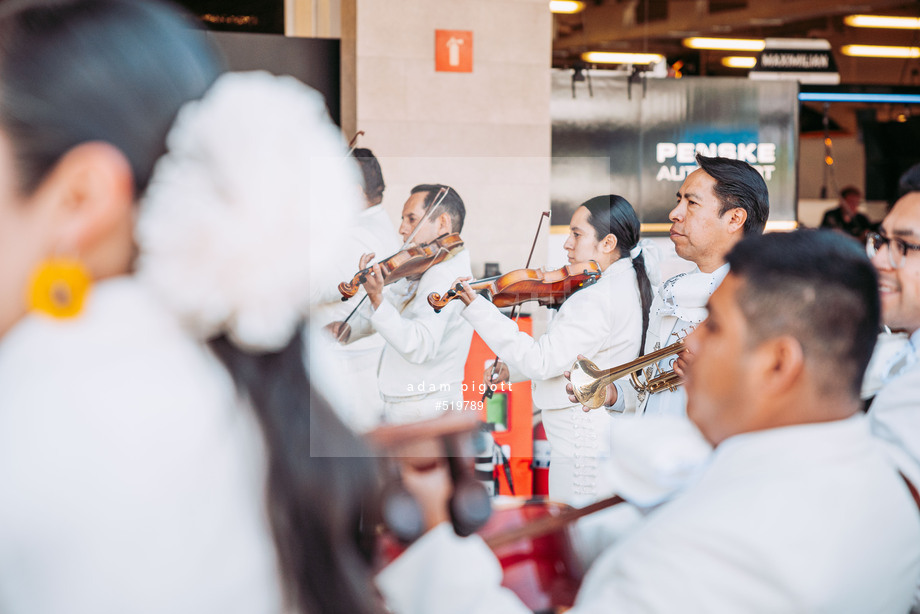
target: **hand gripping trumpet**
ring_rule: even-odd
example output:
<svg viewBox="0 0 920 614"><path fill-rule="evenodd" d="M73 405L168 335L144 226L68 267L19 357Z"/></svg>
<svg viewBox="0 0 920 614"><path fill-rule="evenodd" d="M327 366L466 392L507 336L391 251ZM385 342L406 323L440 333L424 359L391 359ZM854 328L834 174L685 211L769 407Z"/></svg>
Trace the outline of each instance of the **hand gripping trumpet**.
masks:
<svg viewBox="0 0 920 614"><path fill-rule="evenodd" d="M638 392L652 394L666 390L675 390L684 380L672 370L662 371L656 365L661 360L685 350L684 339L679 339L675 343L639 357L633 361L603 371L588 359L579 359L572 365L570 378L576 399L583 405L591 409L601 407L606 399L606 389L609 384L629 375L632 385ZM645 367L654 367L649 374L644 373Z"/></svg>

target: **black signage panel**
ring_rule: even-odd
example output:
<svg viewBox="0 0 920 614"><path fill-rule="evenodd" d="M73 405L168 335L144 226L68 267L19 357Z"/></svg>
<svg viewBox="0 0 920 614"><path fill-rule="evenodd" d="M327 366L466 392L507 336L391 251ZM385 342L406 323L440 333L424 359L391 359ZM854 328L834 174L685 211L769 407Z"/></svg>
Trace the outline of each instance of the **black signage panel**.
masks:
<svg viewBox="0 0 920 614"><path fill-rule="evenodd" d="M666 232L667 218L675 203L675 194L688 174L696 169L695 154L743 159L763 174L770 193L772 221L796 220L798 84L791 82L756 81L740 78L649 79L646 83L630 83L621 73L593 71L593 97L580 88L572 97L571 71L559 70L554 71L551 109L553 125L552 202L555 219L568 219L578 204L595 195L613 193L622 195L634 205L647 230Z"/></svg>

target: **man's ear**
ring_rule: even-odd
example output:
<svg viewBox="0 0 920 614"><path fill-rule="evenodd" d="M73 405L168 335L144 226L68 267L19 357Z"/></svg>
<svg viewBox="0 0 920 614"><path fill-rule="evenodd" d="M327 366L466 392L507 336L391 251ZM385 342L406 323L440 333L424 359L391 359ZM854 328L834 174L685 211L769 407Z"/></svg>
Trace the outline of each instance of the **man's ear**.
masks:
<svg viewBox="0 0 920 614"><path fill-rule="evenodd" d="M742 231L748 215L746 210L740 207L735 207L727 212L728 220L728 227L730 232L738 232Z"/></svg>
<svg viewBox="0 0 920 614"><path fill-rule="evenodd" d="M757 351L758 355L756 376L760 379L763 385L763 390L779 395L786 393L796 386L803 373L805 366L804 351L799 341L791 335L783 335L763 342Z"/></svg>
<svg viewBox="0 0 920 614"><path fill-rule="evenodd" d="M92 252L98 246L111 240L113 233L119 233L132 226L127 221L134 216L134 199L133 174L129 163L121 151L108 143L98 142L89 142L78 145L65 153L36 191L36 198L49 199L53 207L58 230L55 242L57 250L79 256Z"/></svg>
<svg viewBox="0 0 920 614"><path fill-rule="evenodd" d="M453 225L451 217L449 213L445 211L439 214L437 220L437 227L438 235L448 234L455 232L452 227Z"/></svg>

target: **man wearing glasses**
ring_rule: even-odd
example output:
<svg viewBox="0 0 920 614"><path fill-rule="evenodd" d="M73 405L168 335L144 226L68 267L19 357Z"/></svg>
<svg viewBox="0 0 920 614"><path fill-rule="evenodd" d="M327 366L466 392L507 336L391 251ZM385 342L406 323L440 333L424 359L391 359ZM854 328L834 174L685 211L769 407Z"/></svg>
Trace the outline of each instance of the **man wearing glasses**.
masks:
<svg viewBox="0 0 920 614"><path fill-rule="evenodd" d="M909 342L888 362L882 387L869 409L869 416L873 431L876 435L893 444L894 454L908 454L916 466L917 474L911 477L914 484L920 485L920 188L914 185L914 190L901 197L883 221L879 233L867 237L867 252L878 271L883 323L892 329L907 331L910 335Z"/></svg>

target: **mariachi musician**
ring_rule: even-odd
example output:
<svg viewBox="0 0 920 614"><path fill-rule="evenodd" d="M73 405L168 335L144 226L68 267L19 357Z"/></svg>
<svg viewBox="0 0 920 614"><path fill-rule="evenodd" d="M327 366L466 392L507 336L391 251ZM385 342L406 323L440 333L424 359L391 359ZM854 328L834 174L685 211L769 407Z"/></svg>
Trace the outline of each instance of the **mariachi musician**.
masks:
<svg viewBox="0 0 920 614"><path fill-rule="evenodd" d="M652 295L652 290L639 241L640 225L633 207L621 196L607 195L593 198L579 206L571 220L569 235L564 245L570 263L596 262L602 272L599 280L579 290L564 301L542 337L536 339L518 330L515 323L501 314L496 306L474 292L462 278L461 300L468 306L461 313L502 361L491 382L509 381L509 366L516 376L533 381L534 404L542 410L542 418L552 450L549 481L550 499L577 505L585 504L608 493L599 474L598 461L606 452L610 421L602 412L587 413L567 399L563 374L576 355L582 354L605 363L617 363L634 359L640 350Z"/></svg>
<svg viewBox="0 0 920 614"><path fill-rule="evenodd" d="M350 334L341 323L333 323L332 333L344 343L375 332L379 333L386 341L378 370L380 395L384 402L384 420L391 423L410 422L441 415L446 411L462 408L462 384L465 363L472 337L472 328L458 316L460 305L450 306L436 315L426 301L428 293L443 290L454 278L471 275L469 254L459 239L465 216L464 203L455 189L438 184L415 185L403 207L399 233L408 245L436 245L439 238L454 237L451 247L440 250L440 256L397 283L390 283L396 275L387 276L388 268L372 261L374 254L364 254L359 262L360 281L367 293L370 307L362 306L350 323ZM399 254L386 260L398 259Z"/></svg>
<svg viewBox="0 0 920 614"><path fill-rule="evenodd" d="M668 215L671 221L670 238L679 257L695 264L694 269L671 278L661 284L652 305L647 333L644 338L644 354L650 354L676 343L707 317L706 302L728 273L725 255L743 236L762 234L769 212L768 190L762 176L750 165L742 161L719 157L696 156L700 167L688 176L677 193L677 205ZM683 388L673 388L653 394L638 391L624 378L607 386L604 404L612 415L627 413L657 415L686 416L686 395ZM676 362L679 369L686 362L668 354L649 370L656 374L670 371ZM616 362L596 363L603 368Z"/></svg>

